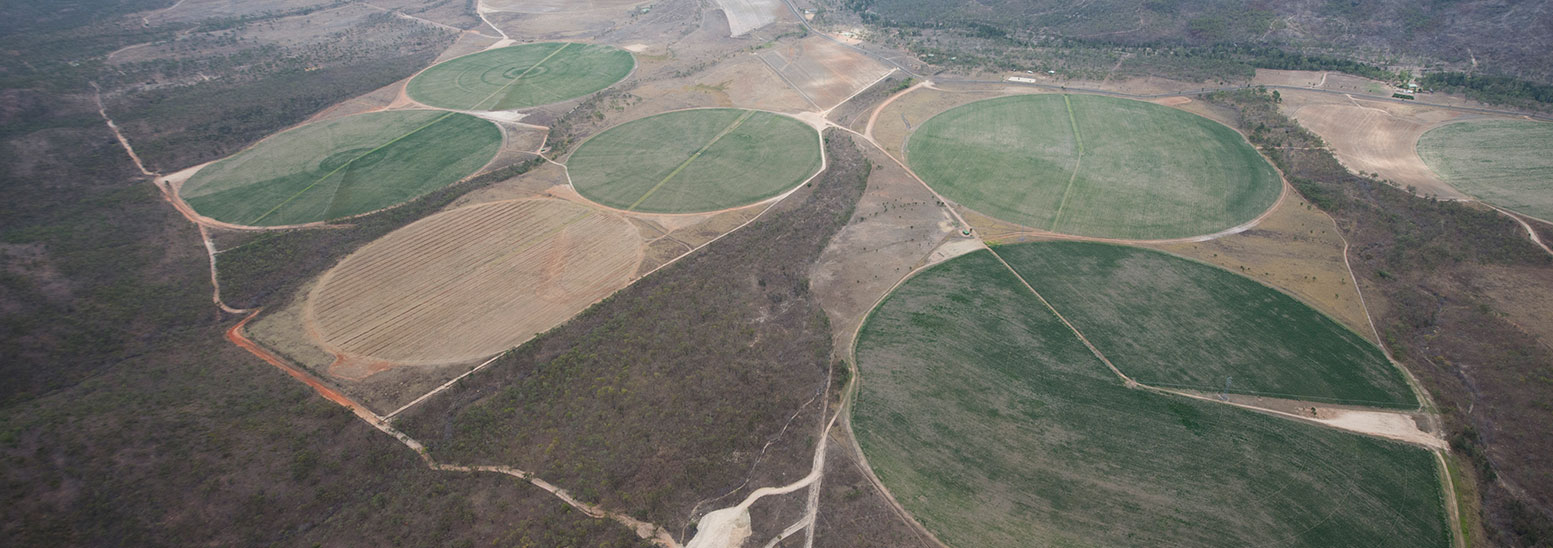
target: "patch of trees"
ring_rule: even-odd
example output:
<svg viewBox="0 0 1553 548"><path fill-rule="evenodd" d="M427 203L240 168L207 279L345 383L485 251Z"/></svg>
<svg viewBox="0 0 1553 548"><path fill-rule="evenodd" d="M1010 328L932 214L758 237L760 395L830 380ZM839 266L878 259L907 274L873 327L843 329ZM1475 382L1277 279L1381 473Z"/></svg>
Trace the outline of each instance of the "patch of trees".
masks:
<svg viewBox="0 0 1553 548"><path fill-rule="evenodd" d="M1522 287L1545 287L1553 282L1553 259L1532 244L1515 222L1486 207L1420 196L1368 175L1350 173L1322 145L1320 139L1278 111L1276 96L1260 89L1208 94L1207 101L1236 110L1242 130L1283 171L1298 193L1333 217L1351 246L1354 273L1372 297L1372 314L1386 348L1425 384L1444 419L1454 453L1467 462L1483 498L1482 517L1492 544L1511 546L1544 546L1553 541L1553 485L1543 481L1553 470L1553 408L1543 405L1549 388L1546 365L1553 362L1553 353L1536 338L1506 319L1482 282L1491 273L1507 272ZM1501 481L1513 482L1519 489L1506 489Z"/></svg>
<svg viewBox="0 0 1553 548"><path fill-rule="evenodd" d="M1509 105L1540 110L1553 109L1553 85L1545 85L1506 76L1471 75L1459 72L1437 72L1424 75L1419 81L1419 85L1424 88L1462 94L1485 103Z"/></svg>
<svg viewBox="0 0 1553 548"><path fill-rule="evenodd" d="M484 370L401 416L400 427L425 443L435 457L453 462L503 463L531 471L588 501L679 531L698 501L727 494L740 487L753 468L765 477L797 478L807 473L812 454L805 450L760 452L767 441L775 439L791 417L830 384L826 374L832 351L829 321L809 288L808 271L833 235L849 221L871 167L848 135L827 133L828 168L814 182L778 204L759 219L618 292L564 324L507 353ZM820 414L807 412L780 437L812 435Z"/></svg>

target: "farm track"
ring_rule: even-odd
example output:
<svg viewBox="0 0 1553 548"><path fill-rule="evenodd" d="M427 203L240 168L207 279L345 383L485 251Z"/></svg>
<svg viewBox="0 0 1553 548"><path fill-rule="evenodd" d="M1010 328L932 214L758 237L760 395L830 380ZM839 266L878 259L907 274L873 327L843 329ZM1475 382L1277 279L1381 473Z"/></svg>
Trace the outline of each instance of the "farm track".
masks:
<svg viewBox="0 0 1553 548"><path fill-rule="evenodd" d="M423 444L393 427L388 421L312 375L270 352L248 338L241 330L260 313L256 310L226 331L226 339L298 380L326 399L344 407L368 424L393 437L415 452L431 470L471 473L480 472L499 473L515 477L547 491L570 506L595 519L610 519L630 528L639 537L663 548L679 548L680 546L662 527L635 519L627 515L608 511L596 505L579 501L564 490L528 472L505 466L469 466L439 463L432 458Z"/></svg>
<svg viewBox="0 0 1553 548"><path fill-rule="evenodd" d="M1168 388L1141 383L1133 379L1118 368L1073 324L1035 289L994 249L990 249L993 256L1033 295L1087 347L1094 356L1108 367L1127 388L1145 390L1151 392L1189 398L1233 406L1281 417L1411 444L1434 450L1444 450L1446 446L1445 440L1432 436L1423 437L1403 435L1376 428L1367 428L1361 424L1352 424L1335 421L1324 421L1272 409L1224 400L1191 391ZM1371 413L1402 416L1409 414L1392 412L1388 410L1376 410ZM1326 404L1316 403L1310 406L1317 407Z"/></svg>
<svg viewBox="0 0 1553 548"><path fill-rule="evenodd" d="M384 417L379 416L305 372L289 365L283 360L254 343L242 334L243 327L259 313L255 311L227 332L227 339L254 354L312 388L322 396L349 409L360 418L382 431L394 437L416 452L431 469L469 473L480 472L501 473L521 479L547 490L573 507L595 518L609 518L631 528L642 538L647 539L660 546L680 546L662 528L635 520L627 516L610 513L595 506L578 501L559 488L526 472L508 467L490 466L466 466L437 463L420 443L392 427L388 419L449 387L464 377L480 370L488 361L426 394ZM855 398L859 380L854 359L848 366L852 369L851 379L840 391L839 403L830 418L822 423L821 437L815 450L815 457L810 474L797 482L785 486L760 488L750 494L740 506L745 512L755 500L765 496L790 493L808 486L810 492L804 517L785 530L772 544L799 531L808 530L808 535L804 546L812 548L814 537L814 526L817 515L819 486L823 479L824 467L824 457L832 429L839 421L850 431L849 407ZM861 48L849 45L811 27L791 2L784 0L784 3L804 28L808 29L813 33L880 61L922 81L908 89L891 96L875 108L864 132L859 132L834 124L827 124L859 137L864 141L881 150L885 150L872 136L873 123L882 109L896 99L922 86L932 86L923 77L890 59ZM883 486L866 463L866 457L857 444L855 436L852 436L851 451L855 453L867 478L877 487L900 517L921 537L943 546L933 535L913 519ZM158 175L148 171L103 108L99 94L98 101L99 111L119 142L143 174L154 177ZM960 225L962 229L969 230L971 225L940 195L919 178L898 159L886 152L886 154L937 198L940 204ZM501 35L501 40L494 47L504 45L512 40L504 31L490 21L486 16L487 9L483 0L477 0L476 11L481 21ZM1096 89L1062 88L1069 90L1131 98L1154 98L1180 95L1180 93L1155 95L1135 95ZM1500 114L1521 114L1468 107L1456 107L1413 102L1409 103L1463 111ZM207 236L205 240L211 259L212 278L214 282L216 269L215 252ZM1289 86L1263 86L1272 89L1284 89L1341 94L1336 92ZM660 269L712 242L707 242L665 263ZM1108 366L1127 383L1137 385L1107 361ZM217 286L215 298L217 304L229 312L244 312L229 309L219 300L219 288ZM764 216L763 212L730 231L735 231ZM784 194L768 202L766 210L788 196ZM947 80L944 83L990 83L983 81L965 80L961 81ZM1246 85L1218 88L1224 90L1244 89L1257 86ZM912 277L908 274L902 277L894 286L899 286ZM206 226L198 220L191 217L192 222L199 224L203 235ZM821 411L822 417L829 410L828 399ZM1059 88L1040 84L1028 84L1034 87ZM880 298L879 302L894 291L893 287ZM1166 393L1175 393L1168 390L1143 387ZM463 30L483 36L488 36L473 30ZM1250 227L1262 219L1259 218L1246 225ZM1536 231L1532 231L1532 240L1537 241ZM1378 96L1369 96L1378 100L1389 100ZM386 266L386 262L378 261L377 266ZM438 245L433 241L427 240L427 245ZM1347 253L1345 240L1344 258L1346 263ZM1074 329L1075 334L1082 340L1083 336ZM1538 241L1538 245L1548 250L1547 246ZM1176 394L1187 397L1198 397L1187 394ZM861 330L862 324L860 320L857 329ZM1525 226L1531 231L1524 221L1518 220ZM1451 511L1455 512L1455 506L1451 505ZM854 333L853 346L857 339ZM1010 84L1007 82L995 82L1001 84ZM1099 352L1091 346L1091 351ZM719 240L720 236L710 241ZM1369 317L1368 308L1365 315Z"/></svg>

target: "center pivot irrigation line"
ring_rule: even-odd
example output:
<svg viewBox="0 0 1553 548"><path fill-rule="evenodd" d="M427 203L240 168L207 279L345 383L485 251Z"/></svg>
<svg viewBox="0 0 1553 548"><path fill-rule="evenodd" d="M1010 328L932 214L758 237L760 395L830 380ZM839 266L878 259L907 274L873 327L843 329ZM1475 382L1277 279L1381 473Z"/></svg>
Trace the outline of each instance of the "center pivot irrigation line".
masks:
<svg viewBox="0 0 1553 548"><path fill-rule="evenodd" d="M453 115L453 112L448 112L428 123L388 142L378 146L348 161L326 174L253 220L252 223L257 223L316 186L357 161L384 148L396 143L438 123ZM331 196L331 207L333 199Z"/></svg>
<svg viewBox="0 0 1553 548"><path fill-rule="evenodd" d="M483 104L504 91L509 87L518 82L522 78L559 53L572 43L567 42L543 58L538 62L528 68L485 98L471 106L469 110L476 110Z"/></svg>
<svg viewBox="0 0 1553 548"><path fill-rule="evenodd" d="M744 111L740 116L705 145L690 156L638 199L625 209L629 211L633 210L645 201L665 184L677 175L722 138L736 130L744 122L756 112L754 110Z"/></svg>
<svg viewBox="0 0 1553 548"><path fill-rule="evenodd" d="M1055 232L1072 191L1084 152L1084 147L1081 134L1071 105L1070 96L1065 94L1064 100L1077 149L1075 161L1070 178L1049 230Z"/></svg>

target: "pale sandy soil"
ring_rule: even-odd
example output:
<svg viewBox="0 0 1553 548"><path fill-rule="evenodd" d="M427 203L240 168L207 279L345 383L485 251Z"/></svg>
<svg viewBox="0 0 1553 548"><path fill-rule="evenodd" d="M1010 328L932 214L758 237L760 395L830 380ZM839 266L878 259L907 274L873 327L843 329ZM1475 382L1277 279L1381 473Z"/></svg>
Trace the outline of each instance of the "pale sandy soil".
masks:
<svg viewBox="0 0 1553 548"><path fill-rule="evenodd" d="M735 37L741 36L753 30L763 27L789 15L789 11L781 0L714 0L725 14L728 22L730 36Z"/></svg>
<svg viewBox="0 0 1553 548"><path fill-rule="evenodd" d="M794 42L783 43L759 52L760 58L788 83L820 110L830 109L887 75L893 69L865 55L820 36L811 36Z"/></svg>
<svg viewBox="0 0 1553 548"><path fill-rule="evenodd" d="M521 200L478 205L438 214L412 224L362 248L321 277L308 299L306 319L326 349L344 357L330 373L342 377L365 377L388 365L429 365L467 361L500 352L562 322L589 305L628 284L642 253L635 229L624 219L583 206L557 200Z"/></svg>
<svg viewBox="0 0 1553 548"><path fill-rule="evenodd" d="M878 300L900 280L924 264L926 257L946 239L970 241L980 246L979 240L959 237L950 217L923 186L876 148L867 146L867 155L874 164L867 186L850 222L833 238L810 271L810 286L829 316L838 347L843 347L856 326Z"/></svg>
<svg viewBox="0 0 1553 548"><path fill-rule="evenodd" d="M1445 199L1465 199L1469 197L1445 183L1419 157L1416 150L1418 139L1429 130L1464 116L1448 110L1354 99L1331 95L1288 91L1281 94L1285 98L1282 109L1302 125L1322 138L1341 162L1351 171L1375 173L1401 187L1415 186L1420 193L1433 194Z"/></svg>
<svg viewBox="0 0 1553 548"><path fill-rule="evenodd" d="M681 86L681 92L709 95L715 105L743 108L751 108L783 112L798 112L813 108L805 98L788 85L756 56L740 55L695 75Z"/></svg>

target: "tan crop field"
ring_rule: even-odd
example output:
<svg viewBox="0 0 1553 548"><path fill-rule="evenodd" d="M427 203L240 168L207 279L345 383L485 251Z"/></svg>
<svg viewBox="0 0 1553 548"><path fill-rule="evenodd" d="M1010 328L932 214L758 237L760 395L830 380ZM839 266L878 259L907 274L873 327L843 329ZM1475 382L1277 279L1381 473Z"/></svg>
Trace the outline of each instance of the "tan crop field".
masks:
<svg viewBox="0 0 1553 548"><path fill-rule="evenodd" d="M1344 98L1290 91L1286 111L1303 126L1320 136L1332 149L1336 157L1352 171L1376 173L1400 186L1414 186L1421 192L1449 199L1460 199L1468 197L1445 182L1423 162L1416 150L1419 139L1425 132L1456 116L1454 112L1375 102L1360 102Z"/></svg>
<svg viewBox="0 0 1553 548"><path fill-rule="evenodd" d="M325 274L310 296L305 319L326 348L344 357L414 365L426 365L470 361L505 350L572 317L591 303L628 284L641 258L637 230L624 219L565 201L537 199L482 204L434 215L365 246Z"/></svg>
<svg viewBox="0 0 1553 548"><path fill-rule="evenodd" d="M761 52L759 57L820 109L832 108L891 72L888 67L854 50L823 37L813 36L785 44Z"/></svg>

